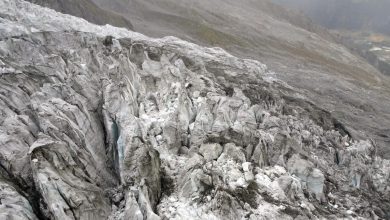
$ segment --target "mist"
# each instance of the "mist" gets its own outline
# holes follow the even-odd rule
[[[273,2],[301,11],[315,22],[330,29],[342,29],[358,31],[370,31],[385,34],[390,34],[390,0],[273,0]]]

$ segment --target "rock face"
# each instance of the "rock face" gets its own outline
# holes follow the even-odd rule
[[[377,157],[375,142],[353,139],[338,121],[328,112],[319,108],[299,95],[294,88],[274,78],[266,66],[257,61],[237,58],[218,48],[205,48],[171,37],[156,40],[121,28],[95,26],[78,18],[69,16],[19,0],[0,0],[0,217],[7,219],[261,219],[287,219],[390,218],[389,161]]]

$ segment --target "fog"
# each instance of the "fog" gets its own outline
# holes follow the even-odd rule
[[[301,11],[313,20],[313,21],[331,29],[339,29],[358,30],[378,32],[386,34],[390,34],[390,0],[272,0],[276,3]]]

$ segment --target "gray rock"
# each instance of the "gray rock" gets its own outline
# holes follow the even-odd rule
[[[223,148],[220,144],[214,143],[212,144],[202,144],[199,150],[199,152],[206,160],[207,161],[216,160],[221,154],[223,150]]]

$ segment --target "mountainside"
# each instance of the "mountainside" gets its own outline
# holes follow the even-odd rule
[[[335,32],[339,38],[342,43],[350,48],[359,54],[367,60],[380,71],[384,74],[390,76],[390,38],[389,36],[376,33],[359,32],[341,31],[337,30]]]
[[[367,219],[390,218],[390,161],[377,156],[375,141],[354,139],[344,125],[331,114],[302,96],[301,91],[275,78],[275,74],[259,61],[237,58],[219,48],[206,48],[172,37],[155,39],[121,28],[94,25],[83,20],[19,0],[0,0],[0,219],[144,219],[148,220],[167,219],[335,219],[346,218]]]
[[[308,16],[316,22],[328,28],[335,29],[361,30],[372,31],[390,35],[390,17],[389,13],[390,7],[390,0],[271,0],[274,2],[303,11]]]
[[[133,26],[129,20],[123,17],[108,10],[104,10],[98,7],[95,3],[90,0],[27,0],[27,1],[47,7],[63,13],[72,15],[83,18],[93,23],[100,25],[104,25],[108,24],[119,27],[124,27],[132,30]]]
[[[274,77],[286,82],[300,89],[300,93],[318,105],[331,112],[333,116],[344,123],[351,134],[357,138],[372,138],[378,143],[380,154],[390,159],[390,137],[389,133],[390,115],[390,80],[363,59],[352,53],[343,46],[334,42],[323,29],[317,27],[301,16],[277,6],[265,0],[245,0],[241,1],[227,0],[202,0],[198,1],[184,0],[133,0],[129,1],[119,0],[106,1],[94,0],[101,7],[116,11],[131,19],[137,31],[156,37],[172,35],[207,46],[219,46],[237,56],[261,60],[269,66],[275,73]]]

